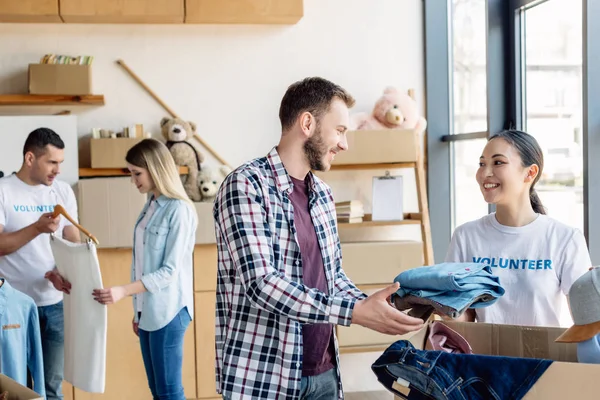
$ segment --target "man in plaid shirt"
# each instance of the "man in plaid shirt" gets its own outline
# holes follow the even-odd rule
[[[282,99],[279,114],[283,131],[280,141],[267,156],[250,161],[233,171],[221,185],[214,207],[218,253],[218,271],[216,295],[216,368],[217,390],[226,399],[343,399],[337,341],[333,326],[356,324],[388,334],[402,334],[423,328],[423,321],[408,316],[392,307],[387,300],[398,288],[397,283],[368,297],[349,280],[342,268],[342,256],[336,221],[335,204],[330,188],[310,171],[328,171],[337,152],[347,150],[346,133],[349,122],[349,109],[355,101],[344,89],[322,78],[307,78],[291,85]]]

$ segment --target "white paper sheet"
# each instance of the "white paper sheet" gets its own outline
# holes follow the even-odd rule
[[[373,177],[372,196],[372,221],[390,221],[403,220],[403,181],[402,176],[391,176],[387,175],[383,177]]]
[[[56,236],[51,236],[50,242],[57,268],[61,274],[71,283],[72,287],[69,295],[64,294],[64,323],[65,327],[64,338],[65,357],[64,368],[64,379],[75,387],[90,393],[104,393],[105,387],[106,356],[107,308],[94,300],[92,293],[94,289],[103,288],[96,248],[94,243],[72,243]]]

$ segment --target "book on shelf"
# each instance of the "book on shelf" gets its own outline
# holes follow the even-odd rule
[[[357,200],[353,200],[349,201],[345,201],[336,203],[336,211],[338,222],[349,223],[359,223],[363,221],[364,213],[364,207],[361,201]]]

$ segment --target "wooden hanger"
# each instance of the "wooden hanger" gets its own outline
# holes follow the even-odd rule
[[[71,217],[69,215],[66,210],[62,206],[57,204],[54,208],[53,215],[52,213],[53,218],[55,218],[60,215],[62,215],[68,220],[95,243],[98,245],[99,243],[98,239],[94,236],[88,231],[80,225]]]

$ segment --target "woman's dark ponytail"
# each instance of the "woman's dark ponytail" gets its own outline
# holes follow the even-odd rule
[[[543,214],[545,215],[546,213],[545,209],[536,191],[532,186],[530,190],[530,200],[533,211],[539,214]]]
[[[535,185],[542,174],[544,161],[542,149],[536,139],[532,136],[522,131],[514,130],[505,130],[493,135],[489,139],[490,141],[497,138],[501,138],[505,140],[517,150],[521,158],[523,167],[529,167],[535,164],[539,169],[538,173],[531,185],[529,197],[534,212],[541,214],[546,214],[545,209],[535,189]]]

